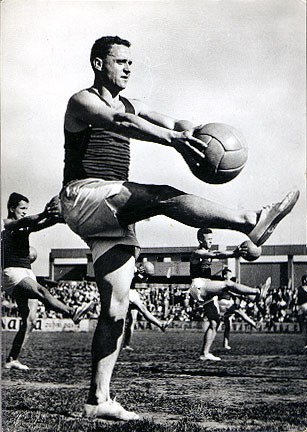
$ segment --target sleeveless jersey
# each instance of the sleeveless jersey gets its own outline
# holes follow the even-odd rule
[[[199,257],[199,259],[197,263],[190,263],[190,275],[192,279],[197,278],[205,278],[210,279],[211,277],[211,267],[212,259],[210,258],[203,258]]]
[[[77,180],[89,178],[97,178],[110,181],[115,180],[119,180],[124,181],[128,180],[130,160],[130,139],[119,134],[116,125],[109,125],[104,128],[89,127],[81,132],[70,132],[64,129],[65,141],[65,146],[64,175],[63,186],[73,180]],[[125,112],[135,114],[133,106],[127,99],[120,97],[121,102],[125,105]],[[104,102],[105,102],[94,90],[90,89],[88,91],[94,93]]]
[[[307,287],[306,285],[304,286],[299,286],[298,289],[298,294],[297,301],[298,305],[302,305],[306,303],[307,303]]]
[[[27,229],[21,229],[12,231],[5,229],[1,231],[2,265],[3,269],[10,267],[19,267],[24,268],[31,269],[31,266],[29,254],[29,233]]]
[[[146,283],[148,280],[150,276],[146,273],[141,273],[138,269],[135,273],[131,283],[130,289],[135,289],[136,282],[137,283]]]

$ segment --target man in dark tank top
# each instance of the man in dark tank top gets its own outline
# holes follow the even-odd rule
[[[266,297],[271,284],[271,278],[267,279],[260,289],[256,288],[252,288],[229,279],[217,280],[213,279],[211,273],[211,268],[212,260],[217,259],[217,260],[245,256],[247,247],[242,244],[232,251],[228,251],[212,250],[213,233],[211,229],[205,227],[198,230],[197,235],[199,246],[196,250],[192,252],[190,259],[190,274],[192,281],[189,293],[198,302],[203,305],[203,312],[206,319],[204,322],[204,335],[200,358],[203,361],[220,361],[221,358],[212,354],[210,350],[216,336],[220,321],[220,314],[218,300],[229,293],[232,297],[240,296],[245,296],[255,302]]]
[[[47,203],[43,212],[33,215],[27,215],[29,199],[21,194],[14,192],[10,194],[7,205],[8,213],[7,218],[2,220],[3,229],[1,229],[2,283],[3,289],[16,303],[21,319],[21,324],[13,340],[11,348],[4,366],[5,369],[10,369],[29,370],[28,366],[20,362],[19,357],[23,347],[35,326],[37,314],[38,301],[41,301],[47,308],[60,313],[65,317],[70,317],[76,325],[93,306],[93,302],[88,303],[78,307],[65,304],[50,293],[47,288],[41,285],[37,282],[36,277],[31,268],[32,261],[29,240],[30,234],[52,226],[58,222],[59,218],[55,218],[54,215],[49,214],[49,207]]]
[[[129,302],[129,289],[134,273],[135,259],[139,249],[139,245],[135,236],[134,223],[158,215],[164,215],[187,225],[198,228],[206,226],[236,230],[252,237],[258,245],[268,238],[276,224],[292,209],[298,197],[298,192],[291,193],[280,203],[255,211],[229,209],[213,202],[165,185],[147,185],[129,182],[130,138],[159,144],[173,147],[184,157],[188,156],[196,164],[199,157],[203,158],[207,145],[193,136],[197,129],[190,121],[176,119],[152,110],[140,100],[123,98],[120,94],[127,86],[132,70],[130,42],[115,36],[106,36],[97,40],[92,47],[90,60],[94,75],[93,85],[74,94],[69,100],[64,122],[65,144],[65,161],[63,187],[60,196],[63,217],[72,230],[87,242],[92,251],[95,275],[101,298],[101,314],[94,336],[92,348],[92,379],[85,410],[86,416],[124,420],[134,420],[140,418],[135,412],[126,410],[117,402],[111,400],[109,390],[112,373],[119,353],[123,335],[125,318]]]

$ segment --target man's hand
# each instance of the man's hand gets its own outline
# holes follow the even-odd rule
[[[61,210],[60,200],[58,195],[56,196],[55,196],[46,204],[44,212],[48,217],[51,217],[58,218],[62,219]]]
[[[245,246],[243,242],[242,244],[237,247],[233,252],[233,256],[236,257],[240,257],[244,258],[246,257],[248,253],[248,248],[246,244]]]
[[[172,145],[181,155],[194,175],[201,180],[204,181],[204,172],[207,176],[208,172],[208,165],[206,162],[206,157],[205,152],[209,144],[195,137],[194,135],[199,129],[203,127],[202,125],[190,129],[179,133],[179,135],[175,136],[172,140]]]
[[[209,145],[203,141],[198,139],[194,136],[197,131],[201,129],[204,125],[199,125],[199,126],[180,132],[180,136],[175,138],[172,144],[175,149],[186,159],[187,156],[191,162],[194,158],[196,165],[200,160],[205,159],[205,151]]]

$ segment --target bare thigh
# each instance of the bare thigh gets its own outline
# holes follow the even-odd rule
[[[37,299],[29,298],[27,293],[23,289],[19,287],[20,283],[14,290],[14,297],[16,301],[18,308],[20,314],[23,321],[24,322],[28,321],[33,322],[36,320],[38,304],[38,300]]]
[[[129,291],[134,272],[135,263],[134,248],[118,245],[109,250],[96,261],[94,265],[96,282],[100,293],[101,307],[102,315],[119,316],[125,316],[126,315],[129,302]]]
[[[187,194],[170,186],[166,185],[149,185],[130,182],[125,182],[123,185],[120,193],[108,199],[108,203],[113,203],[115,208],[118,208],[117,216],[120,224],[124,226],[146,219],[146,218],[166,213],[168,206],[172,206],[172,198]]]
[[[131,309],[131,311],[130,311],[133,322],[136,322],[137,320],[138,313],[139,313],[137,309]]]
[[[24,298],[40,300],[44,300],[44,298],[41,293],[41,291],[40,291],[42,287],[34,280],[30,278],[24,278],[14,289],[14,295],[16,299],[18,295],[18,297],[21,298],[25,297]]]
[[[201,298],[205,301],[211,298],[216,295],[222,294],[227,289],[227,285],[222,281],[213,281],[209,279],[201,278],[195,278],[192,283],[191,290],[196,289],[200,292]]]

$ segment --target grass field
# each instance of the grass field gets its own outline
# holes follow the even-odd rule
[[[214,353],[221,356],[224,361],[217,363],[201,362],[198,357],[203,334],[198,330],[170,330],[164,334],[158,331],[147,330],[135,332],[133,343],[135,349],[133,353],[121,352],[112,383],[112,394],[126,407],[137,411],[141,416],[141,421],[129,423],[86,419],[81,415],[90,377],[90,346],[92,334],[86,333],[34,333],[21,358],[32,368],[27,372],[2,370],[2,432],[8,432],[185,432],[217,431],[256,432],[307,431],[307,355],[301,334],[232,334],[232,350],[225,352],[221,346],[221,333],[214,344]],[[9,349],[14,333],[3,333],[2,342],[4,355]]]

